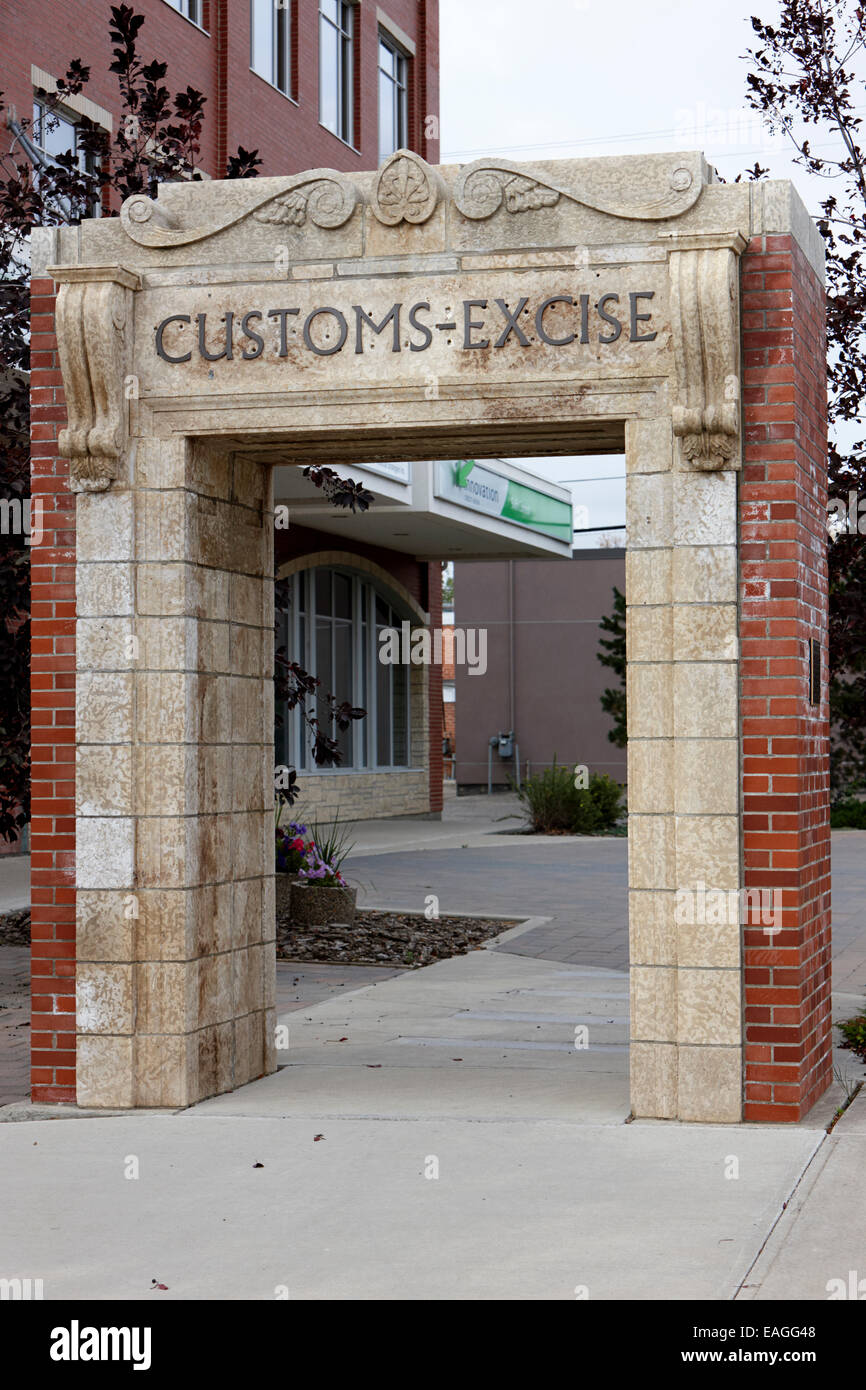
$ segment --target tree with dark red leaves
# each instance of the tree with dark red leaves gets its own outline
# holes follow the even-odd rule
[[[866,373],[866,260],[866,153],[860,141],[866,91],[866,10],[854,0],[786,0],[774,25],[752,17],[757,46],[748,50],[748,100],[774,132],[783,132],[795,147],[795,159],[809,174],[827,182],[818,223],[826,248],[829,367],[829,419],[832,437],[828,461],[830,498],[844,500],[848,520],[827,538],[830,588],[830,694],[832,787],[835,798],[866,785],[866,612],[863,593],[866,576],[866,538],[858,529],[858,506],[848,511],[849,493],[866,500],[866,437],[862,434]],[[750,177],[767,173],[756,165]]]

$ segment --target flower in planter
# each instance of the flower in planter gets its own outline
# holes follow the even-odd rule
[[[312,841],[307,849],[304,861],[298,872],[301,879],[308,883],[324,886],[345,886],[346,882],[337,868],[331,863],[324,859]]]
[[[298,874],[304,863],[305,857],[312,845],[312,841],[305,842],[304,837],[307,833],[307,826],[291,823],[286,827],[277,827],[275,834],[276,873]]]

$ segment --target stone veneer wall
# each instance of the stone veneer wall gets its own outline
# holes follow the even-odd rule
[[[827,440],[824,290],[819,278],[792,237],[768,235],[752,239],[742,264],[744,379],[746,437],[741,499],[741,644],[744,867],[746,887],[782,890],[782,932],[772,935],[753,923],[745,928],[746,1120],[800,1120],[832,1081],[830,974],[830,862],[826,621],[828,598],[826,556]],[[815,637],[822,642],[821,705],[809,705],[809,641]]]

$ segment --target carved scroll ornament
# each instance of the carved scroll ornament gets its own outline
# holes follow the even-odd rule
[[[701,471],[735,470],[740,469],[739,300],[736,250],[729,247],[681,249],[670,254],[671,310],[677,381],[677,400],[672,413],[674,435],[681,440],[681,452],[686,467]]]
[[[131,367],[132,295],[140,286],[139,277],[119,266],[99,267],[51,267],[48,271],[60,284],[55,314],[58,348],[66,398],[68,424],[59,434],[58,451],[70,459],[70,491],[105,491],[117,475],[118,463],[127,445],[127,405],[123,382]]]
[[[128,236],[139,245],[160,249],[193,244],[225,231],[250,216],[260,223],[302,227],[309,221],[318,228],[334,229],[345,225],[360,200],[359,192],[351,181],[333,170],[317,169],[279,181],[279,187],[272,187],[252,203],[236,202],[231,212],[215,223],[187,228],[178,226],[165,207],[144,195],[135,195],[125,201],[121,210],[121,222]]]
[[[501,208],[510,214],[519,214],[557,205],[561,198],[621,219],[658,220],[680,216],[695,204],[703,187],[700,167],[689,168],[677,163],[667,174],[664,185],[653,195],[639,188],[637,197],[623,196],[587,181],[576,180],[568,186],[556,182],[545,173],[500,159],[493,160],[484,159],[475,162],[462,170],[454,186],[454,203],[460,213],[473,220],[487,219]]]

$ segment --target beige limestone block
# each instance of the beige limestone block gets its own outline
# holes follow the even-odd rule
[[[230,617],[232,622],[259,628],[263,626],[265,618],[263,584],[260,578],[244,574],[230,574]]]
[[[670,544],[672,529],[671,474],[634,474],[628,476],[626,486],[626,516],[629,547],[637,549],[654,548]]]
[[[735,603],[702,605],[694,604],[677,604],[672,608],[673,622],[673,656],[676,661],[737,661],[739,653],[737,612]]]
[[[197,1064],[197,1093],[194,1099],[201,1100],[211,1095],[222,1094],[238,1084],[234,1068],[234,1025],[230,1021],[201,1028],[196,1035],[198,1052]]]
[[[192,924],[191,889],[142,888],[136,894],[138,917],[134,923],[136,945],[134,958],[138,961],[181,961],[189,959],[195,952]]]
[[[115,671],[79,671],[76,682],[76,737],[79,745],[131,743],[135,729],[133,713],[133,676],[131,672]]]
[[[678,547],[673,550],[673,578],[672,595],[675,603],[737,603],[737,557],[735,546],[695,545]]]
[[[195,788],[195,809],[201,814],[229,813],[233,808],[232,795],[233,764],[235,759],[247,750],[234,750],[228,745],[197,744],[187,749],[189,784]]]
[[[669,660],[672,656],[672,608],[667,606],[636,606],[628,613],[626,638],[628,662],[648,662]]]
[[[76,801],[78,814],[84,816],[129,816],[133,814],[133,753],[130,745],[84,745],[76,748]]]
[[[166,618],[181,618],[190,611],[189,591],[192,580],[193,566],[168,563],[141,563],[136,566],[136,612],[143,617]]]
[[[635,813],[665,813],[674,811],[674,793],[673,772],[674,742],[669,739],[648,739],[630,738],[628,744],[628,767],[629,809]]]
[[[733,815],[739,812],[739,744],[736,738],[720,739],[678,739],[675,766],[675,788],[677,812],[681,814],[708,815]]]
[[[742,1053],[740,1047],[715,1047],[682,1046],[678,1049],[679,1061],[679,1119],[692,1122],[736,1124],[741,1122],[743,1089],[742,1068]]]
[[[263,766],[264,761],[262,747],[255,745],[245,745],[230,749],[230,764],[226,770],[226,779],[229,804],[227,808],[238,812],[247,811],[260,811],[270,807],[273,802],[273,789],[274,779],[272,769],[268,779]]]
[[[626,467],[628,475],[669,472],[673,469],[674,450],[671,418],[669,414],[655,419],[632,419],[626,422]]]
[[[737,540],[737,475],[733,472],[704,472],[688,471],[678,475],[676,485],[673,490],[673,537],[676,546],[735,545]]]
[[[698,883],[726,892],[740,887],[740,840],[738,815],[676,816],[676,856],[678,887],[692,889]]]
[[[678,922],[676,929],[677,935],[677,964],[684,969],[711,968],[722,970],[739,971],[742,959],[740,925],[736,921],[718,924],[705,922]]]
[[[263,654],[262,629],[233,624],[230,628],[230,667],[232,674],[242,677],[253,677],[261,679],[263,675],[262,658]]]
[[[190,854],[186,820],[182,817],[139,817],[136,822],[137,846],[136,860],[137,880],[140,889],[179,889],[191,886],[196,882],[198,866],[195,856]]]
[[[139,740],[146,743],[181,744],[189,739],[192,729],[194,688],[192,678],[181,672],[164,671],[150,672],[145,671],[136,673],[137,733]]]
[[[137,1016],[136,1031],[140,1034],[183,1034],[194,1030],[198,1023],[198,1006],[200,961],[151,961],[136,964],[135,972]]]
[[[121,891],[78,890],[76,896],[76,955],[78,963],[106,961],[130,962],[133,958],[135,921],[132,912],[136,910],[135,896]]]
[[[673,816],[629,814],[629,886],[636,889],[676,888],[676,870]]]
[[[233,969],[232,958],[235,952],[228,952],[205,958],[200,961],[198,1014],[200,1027],[208,1027],[231,1020],[233,1016],[232,1002],[233,988]]]
[[[733,662],[678,662],[673,668],[673,700],[674,724],[678,738],[736,738],[738,731],[738,665]]]
[[[632,889],[629,894],[629,957],[632,965],[673,966],[677,965],[677,931],[675,921],[675,895],[669,891]]]
[[[78,1105],[83,1108],[131,1108],[134,1103],[133,1067],[133,1037],[84,1035],[77,1038],[76,1097]]]
[[[257,680],[241,677],[230,677],[231,701],[231,743],[262,745],[262,683]]]
[[[233,477],[232,482],[232,500],[245,508],[260,508],[265,505],[268,499],[268,468],[257,461],[242,454],[235,454],[232,458]]]
[[[79,567],[88,562],[129,562],[133,557],[133,534],[134,494],[130,491],[112,490],[101,492],[80,492],[76,498],[76,556]]]
[[[188,752],[184,744],[142,744],[136,748],[136,766],[138,770],[136,785],[138,802],[136,810],[139,815],[152,816],[163,815],[182,816],[191,809],[187,788],[186,768]]]
[[[130,818],[118,817],[88,817],[79,815],[76,820],[76,886],[83,889],[130,889],[135,879],[135,822]]]
[[[192,686],[193,717],[197,738],[204,744],[229,744],[232,740],[233,694],[234,677],[201,673]]]
[[[678,1049],[673,1044],[632,1041],[630,1048],[630,1081],[632,1112],[637,1118],[673,1119],[677,1117]]]
[[[277,1021],[276,1009],[272,1006],[267,1006],[263,1016],[263,1069],[265,1075],[269,1075],[277,1071],[276,1031]]]
[[[243,812],[231,814],[231,866],[233,874],[240,878],[249,878],[260,874],[268,868],[262,861],[262,812]],[[269,818],[272,833],[272,814]]]
[[[631,1035],[633,1040],[670,1042],[675,1040],[677,1035],[677,972],[674,968],[631,965],[630,977],[631,1017]]]
[[[232,927],[231,946],[237,949],[260,943],[263,938],[263,879],[256,877],[236,880],[230,885],[232,896]],[[273,924],[267,936],[273,937]]]
[[[198,884],[229,880],[237,870],[232,853],[232,816],[228,814],[202,815],[191,818],[187,829],[190,859]]]
[[[135,458],[135,484],[140,489],[176,489],[185,485],[187,471],[185,449],[175,441],[146,436],[136,441]]]
[[[626,555],[626,586],[627,604],[630,609],[645,605],[670,605],[672,596],[672,550],[663,548],[651,550],[629,550]]]
[[[209,621],[228,621],[230,616],[230,587],[233,577],[222,569],[207,568],[201,565],[188,566],[188,578],[189,584],[187,600],[188,610],[192,616]]]
[[[232,883],[228,881],[214,884],[203,884],[192,890],[190,895],[191,929],[195,954],[200,957],[228,951],[232,945]]]
[[[198,1100],[198,1034],[174,1036],[138,1034],[135,1041],[135,1106],[147,1107],[183,1108]]]
[[[134,594],[133,567],[130,563],[112,562],[98,563],[78,563],[76,567],[76,612],[83,617],[123,617],[132,615],[134,611]]]
[[[183,489],[170,491],[152,492],[143,497],[137,511],[136,524],[137,555],[141,562],[147,562],[184,564],[190,556],[189,531],[189,518],[194,502],[192,495]]]
[[[673,669],[670,664],[657,662],[653,663],[631,663],[627,671],[627,682],[629,721],[629,737],[636,739],[663,739],[672,737],[674,731],[673,710]]]
[[[196,495],[216,498],[226,501],[230,500],[232,483],[232,464],[230,454],[217,443],[197,440],[191,442],[187,478],[187,484]]]
[[[134,633],[134,624],[132,618],[87,618],[79,616],[76,625],[76,660],[79,683],[85,674],[94,671],[123,671],[131,669],[136,663],[134,644],[131,640]]]
[[[121,1035],[134,1033],[136,1016],[132,966],[124,963],[86,963],[78,961],[76,972],[76,991],[77,1029],[80,1034]]]
[[[262,976],[262,1000],[264,1008],[268,1011],[274,1010],[276,1003],[276,949],[274,940],[269,940],[263,943],[261,954]]]
[[[153,618],[140,617],[137,621],[136,632],[139,643],[139,659],[136,664],[142,669],[181,671],[194,667],[195,633],[196,625],[194,620],[177,617]]]
[[[191,663],[193,669],[213,674],[231,674],[230,645],[230,625],[224,621],[214,622],[200,621],[195,624],[196,651]]]
[[[677,1019],[676,1036],[680,1044],[701,1045],[739,1045],[742,1038],[742,978],[739,970],[700,968],[681,968],[677,973]]]

